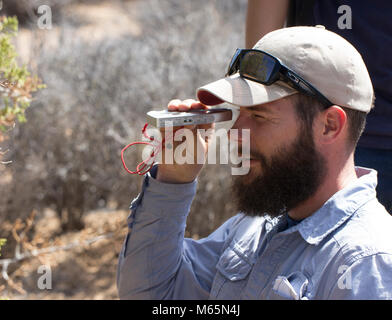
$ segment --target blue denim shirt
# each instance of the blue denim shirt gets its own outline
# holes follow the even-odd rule
[[[335,194],[316,212],[296,225],[286,228],[286,215],[273,219],[269,217],[249,217],[243,214],[238,214],[228,220],[208,237],[200,240],[184,238],[186,218],[196,191],[196,182],[181,185],[160,183],[148,174],[145,178],[142,191],[132,203],[128,223],[130,230],[125,240],[119,259],[117,278],[118,291],[120,299],[392,299],[392,218],[376,198],[377,173],[373,170],[356,167],[358,179]]]

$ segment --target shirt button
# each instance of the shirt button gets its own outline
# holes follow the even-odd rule
[[[270,222],[266,222],[265,227],[266,231],[269,232],[271,230],[272,226]]]

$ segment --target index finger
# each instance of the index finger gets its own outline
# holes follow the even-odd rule
[[[209,109],[209,107],[208,106],[203,104],[199,101],[194,101],[191,105],[191,109],[197,110],[204,109]]]
[[[178,110],[178,106],[181,104],[181,100],[179,99],[175,99],[171,100],[168,104],[167,108],[169,109],[167,110],[173,111]]]

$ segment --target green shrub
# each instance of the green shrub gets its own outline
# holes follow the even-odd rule
[[[18,66],[15,48],[12,43],[13,37],[16,37],[18,30],[18,21],[16,17],[8,17],[2,16],[0,19],[0,143],[4,138],[4,134],[8,128],[14,125],[15,121],[25,122],[25,109],[30,106],[32,98],[31,94],[39,89],[44,87],[37,76],[32,76],[25,66],[22,67]]]
[[[4,246],[5,242],[6,244],[6,239],[4,239],[0,238],[0,257],[1,255],[1,247]]]

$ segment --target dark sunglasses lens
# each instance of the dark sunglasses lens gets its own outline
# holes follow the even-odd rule
[[[239,56],[241,52],[241,49],[237,49],[231,60],[228,68],[227,73],[226,75],[229,76],[233,74],[237,71],[238,59]]]
[[[260,52],[256,52],[248,51],[242,58],[241,62],[240,71],[241,75],[245,76],[260,82],[267,83],[271,81],[271,77],[276,66],[277,61],[273,58]]]

